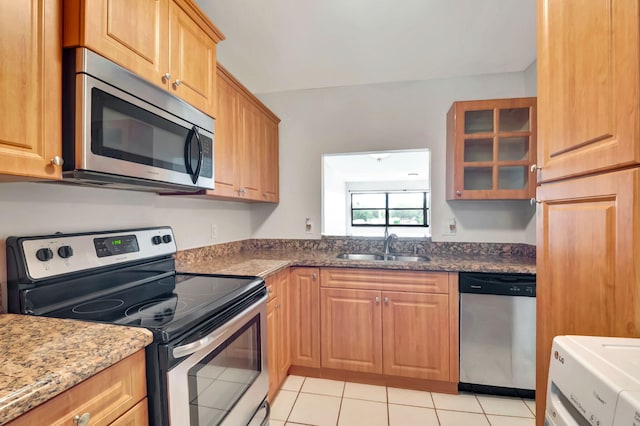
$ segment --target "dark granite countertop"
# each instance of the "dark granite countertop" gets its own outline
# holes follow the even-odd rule
[[[483,272],[526,273],[535,274],[535,258],[528,257],[462,254],[447,255],[439,254],[426,255],[431,259],[426,262],[409,262],[376,260],[372,261],[337,259],[339,252],[333,251],[290,249],[265,249],[244,251],[216,256],[207,256],[204,252],[195,250],[187,255],[178,257],[177,270],[199,273],[268,276],[288,266],[367,268],[395,270],[469,272]]]
[[[13,419],[143,348],[152,342],[152,334],[147,329],[25,315],[4,314],[0,316],[0,425]]]

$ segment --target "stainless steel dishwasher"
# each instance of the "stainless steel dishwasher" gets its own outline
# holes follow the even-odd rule
[[[536,288],[535,275],[523,274],[480,273],[459,273],[460,297],[460,377],[459,390],[493,394],[533,398],[535,394],[535,341],[536,305],[535,300]]]

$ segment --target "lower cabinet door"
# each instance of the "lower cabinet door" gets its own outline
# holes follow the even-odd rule
[[[383,374],[433,380],[449,381],[449,320],[448,295],[441,294],[408,293],[394,292],[382,292]]]
[[[321,295],[321,364],[323,368],[330,368],[382,374],[382,337],[381,333],[382,321],[380,305],[380,291],[321,288]]]
[[[292,365],[316,368],[320,368],[320,319],[319,304],[320,296],[319,277],[320,273],[318,268],[292,268],[290,272],[290,285],[289,300],[291,359]]]
[[[278,388],[278,352],[277,348],[278,342],[278,311],[276,306],[279,300],[275,299],[267,304],[267,336],[268,347],[267,351],[268,355],[267,361],[269,378],[269,399],[273,402],[273,397],[277,394]]]

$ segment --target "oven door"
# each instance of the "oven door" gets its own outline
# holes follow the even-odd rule
[[[208,335],[197,341],[172,348],[172,353],[175,358],[188,357],[167,372],[167,387],[170,425],[240,425],[255,421],[254,416],[268,416],[268,410],[263,409],[268,390],[266,316],[266,296],[265,296]]]

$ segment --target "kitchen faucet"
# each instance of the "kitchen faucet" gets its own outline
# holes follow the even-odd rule
[[[390,246],[392,241],[398,240],[398,236],[395,234],[389,234],[388,231],[388,225],[385,225],[384,242],[384,254],[387,255],[389,254]]]

